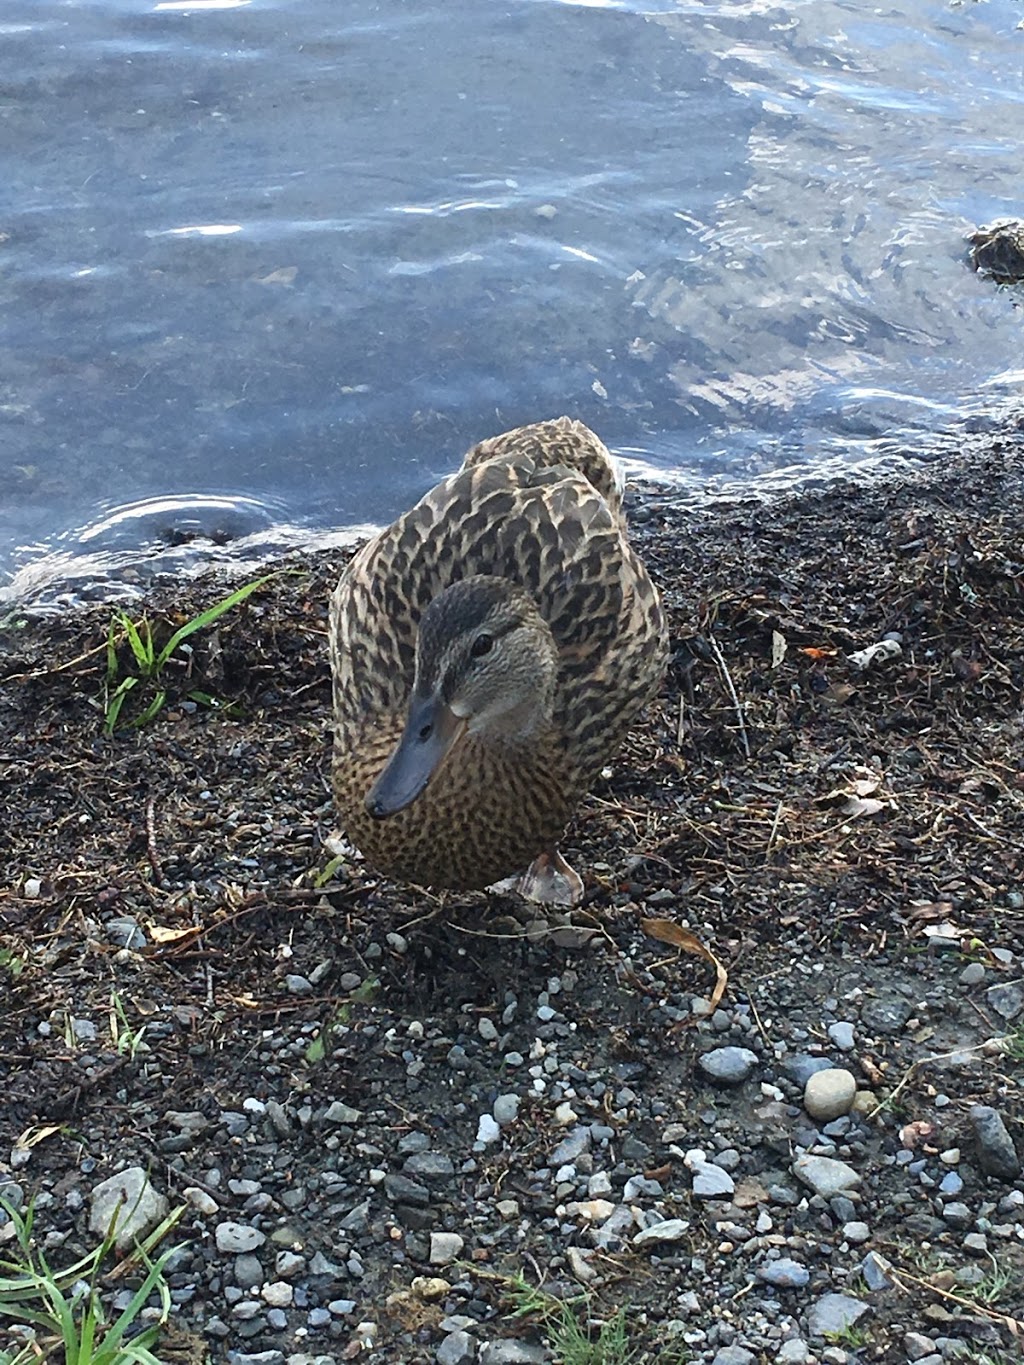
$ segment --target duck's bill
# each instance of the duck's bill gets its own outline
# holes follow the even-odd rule
[[[464,730],[466,721],[455,715],[446,704],[435,698],[414,698],[411,703],[405,731],[383,770],[365,798],[366,809],[374,819],[384,819],[406,808],[416,800],[442,765]]]

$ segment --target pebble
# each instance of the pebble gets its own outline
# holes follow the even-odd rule
[[[169,1207],[166,1197],[152,1186],[145,1170],[138,1166],[126,1168],[96,1185],[91,1192],[89,1228],[92,1233],[102,1239],[113,1225],[116,1231],[116,1244],[119,1250],[131,1247],[157,1225],[167,1214]]]
[[[983,1173],[1008,1181],[1014,1180],[1021,1172],[1022,1167],[1013,1142],[999,1113],[991,1106],[977,1105],[971,1108],[969,1115],[978,1147],[978,1161]]]
[[[962,1177],[955,1171],[949,1171],[944,1176],[939,1185],[939,1192],[944,1196],[954,1197],[959,1195],[965,1186]]]
[[[633,1245],[639,1247],[664,1244],[680,1241],[686,1234],[690,1225],[688,1221],[678,1218],[673,1218],[660,1221],[644,1229],[636,1234],[633,1239]]]
[[[847,1222],[843,1227],[843,1236],[849,1242],[858,1245],[868,1240],[870,1236],[870,1230],[868,1224],[858,1220]]]
[[[518,1095],[514,1093],[508,1093],[499,1096],[495,1099],[493,1107],[493,1115],[496,1122],[501,1128],[517,1121],[520,1101]]]
[[[591,1138],[590,1129],[583,1127],[578,1127],[557,1144],[548,1159],[548,1166],[556,1168],[573,1163],[589,1149]]]
[[[693,1164],[693,1193],[696,1198],[709,1199],[733,1196],[735,1189],[735,1182],[729,1173],[717,1165],[707,1162],[701,1162]]]
[[[284,1281],[276,1281],[263,1284],[260,1292],[262,1298],[270,1307],[282,1308],[291,1306],[294,1295],[294,1290],[292,1285]]]
[[[698,1061],[699,1068],[712,1080],[722,1085],[739,1085],[750,1077],[759,1060],[756,1054],[749,1049],[735,1046],[728,1046],[714,1049],[701,1055]]]
[[[974,986],[980,984],[984,979],[986,974],[984,965],[979,962],[972,962],[967,965],[960,974],[959,979],[960,984],[967,986]]]
[[[296,996],[302,996],[311,995],[314,989],[311,981],[304,976],[296,974],[287,974],[284,979],[286,988],[289,993]]]
[[[430,1239],[429,1264],[439,1266],[448,1265],[460,1256],[465,1245],[464,1240],[459,1234],[447,1232],[431,1232]]]
[[[717,1352],[711,1365],[754,1365],[756,1358],[752,1352],[739,1345],[731,1345],[722,1348]]]
[[[486,1145],[496,1142],[500,1137],[500,1127],[497,1121],[491,1114],[486,1113],[481,1115],[478,1121],[478,1127],[476,1137],[477,1142]]]
[[[859,1173],[846,1163],[835,1159],[812,1155],[803,1155],[795,1160],[791,1167],[793,1174],[816,1193],[827,1199],[856,1187],[862,1182]]]
[[[478,1031],[481,1038],[487,1042],[491,1042],[496,1041],[499,1035],[497,1028],[493,1021],[485,1016],[482,1016],[478,1022]]]
[[[856,1094],[857,1084],[854,1075],[848,1070],[841,1068],[829,1068],[817,1072],[808,1078],[804,1093],[804,1106],[810,1116],[819,1121],[830,1121],[849,1114]]]
[[[855,1036],[853,1024],[847,1022],[836,1022],[828,1027],[827,1032],[829,1038],[838,1050],[845,1052],[852,1051],[855,1046]]]
[[[335,1101],[328,1106],[323,1116],[325,1122],[349,1126],[355,1125],[362,1115],[360,1111],[340,1101]]]
[[[551,1359],[545,1347],[532,1345],[518,1340],[503,1340],[488,1343],[483,1348],[479,1357],[479,1365],[543,1365]]]
[[[890,1276],[891,1267],[888,1261],[877,1252],[872,1251],[867,1254],[861,1266],[861,1273],[869,1290],[876,1292],[892,1287],[893,1282]]]
[[[858,1299],[839,1293],[827,1293],[812,1306],[807,1315],[808,1330],[811,1336],[824,1337],[834,1336],[844,1332],[870,1311],[869,1305]]]
[[[435,1357],[438,1365],[471,1365],[476,1358],[476,1345],[469,1333],[463,1330],[456,1330],[449,1334],[438,1347]]]
[[[797,1261],[785,1257],[763,1263],[757,1270],[757,1277],[776,1288],[801,1288],[809,1282],[810,1272]]]
[[[182,1193],[187,1202],[200,1213],[206,1216],[213,1216],[219,1212],[219,1206],[216,1200],[204,1190],[194,1186],[186,1186]]]
[[[806,1342],[798,1338],[794,1338],[782,1344],[776,1356],[776,1365],[806,1365],[809,1360],[809,1348]]]
[[[989,987],[985,994],[988,1006],[1006,1021],[1011,1022],[1024,1012],[1024,979],[1011,982],[1002,983]]]
[[[863,1025],[872,1032],[887,1035],[893,1035],[901,1033],[913,1012],[911,1004],[905,1000],[896,997],[868,999],[862,1007],[861,1016]]]
[[[239,1254],[235,1258],[232,1268],[232,1273],[235,1285],[242,1289],[252,1289],[264,1283],[264,1269],[258,1256],[251,1254]]]
[[[904,1335],[902,1344],[909,1360],[914,1362],[934,1352],[935,1345],[932,1339],[919,1333],[910,1331]]]

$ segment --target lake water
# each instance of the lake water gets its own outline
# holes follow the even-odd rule
[[[471,441],[521,422],[566,411],[584,418],[639,471],[675,481],[696,494],[728,484],[772,488],[878,460],[928,455],[1016,400],[1024,373],[1024,308],[964,264],[964,234],[975,224],[1024,212],[1024,8],[1014,0],[953,5],[937,0],[810,0],[651,4],[501,0],[5,0],[0,11],[0,583],[0,596],[63,592],[121,572],[155,544],[185,561],[223,542],[305,541],[331,529],[387,520],[451,467]]]

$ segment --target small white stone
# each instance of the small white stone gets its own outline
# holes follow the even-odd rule
[[[263,1299],[270,1307],[283,1308],[290,1306],[293,1301],[293,1286],[285,1281],[278,1281],[264,1284],[260,1292]]]
[[[663,1243],[676,1242],[682,1240],[690,1226],[689,1221],[678,1218],[671,1218],[657,1223],[637,1233],[633,1239],[633,1246],[657,1245]]]
[[[807,1081],[804,1094],[804,1106],[810,1116],[816,1120],[828,1122],[849,1113],[857,1092],[856,1078],[851,1072],[843,1068],[828,1068],[812,1074]]]
[[[477,1142],[488,1145],[498,1140],[501,1132],[499,1125],[491,1114],[485,1113],[480,1116],[476,1138]]]
[[[194,1186],[189,1186],[182,1191],[187,1202],[200,1213],[210,1217],[219,1211],[219,1204],[206,1191]]]
[[[556,1106],[554,1113],[554,1117],[555,1121],[558,1126],[569,1126],[577,1121],[578,1115],[572,1108],[568,1102],[563,1102]]]
[[[25,899],[33,900],[39,898],[41,894],[42,884],[41,879],[35,878],[29,878],[23,883],[22,892]]]
[[[955,1166],[959,1164],[961,1157],[961,1152],[959,1148],[951,1148],[941,1153],[939,1158],[942,1163],[948,1166]]]
[[[441,1266],[448,1265],[460,1255],[464,1247],[464,1239],[456,1233],[442,1232],[431,1232],[430,1237],[429,1261],[431,1265]]]
[[[609,1200],[598,1198],[577,1203],[570,1203],[567,1207],[567,1211],[571,1216],[575,1215],[583,1218],[589,1222],[596,1223],[605,1221],[614,1212],[616,1205]]]

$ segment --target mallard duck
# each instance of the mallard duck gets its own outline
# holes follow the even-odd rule
[[[564,417],[519,428],[473,446],[459,468],[359,551],[343,572],[329,605],[335,727],[333,790],[343,832],[377,871],[394,879],[432,888],[481,889],[523,872],[518,889],[535,899],[573,904],[583,887],[556,847],[578,803],[660,684],[667,657],[666,629],[658,592],[628,543],[616,467],[605,445],[585,424]]]

